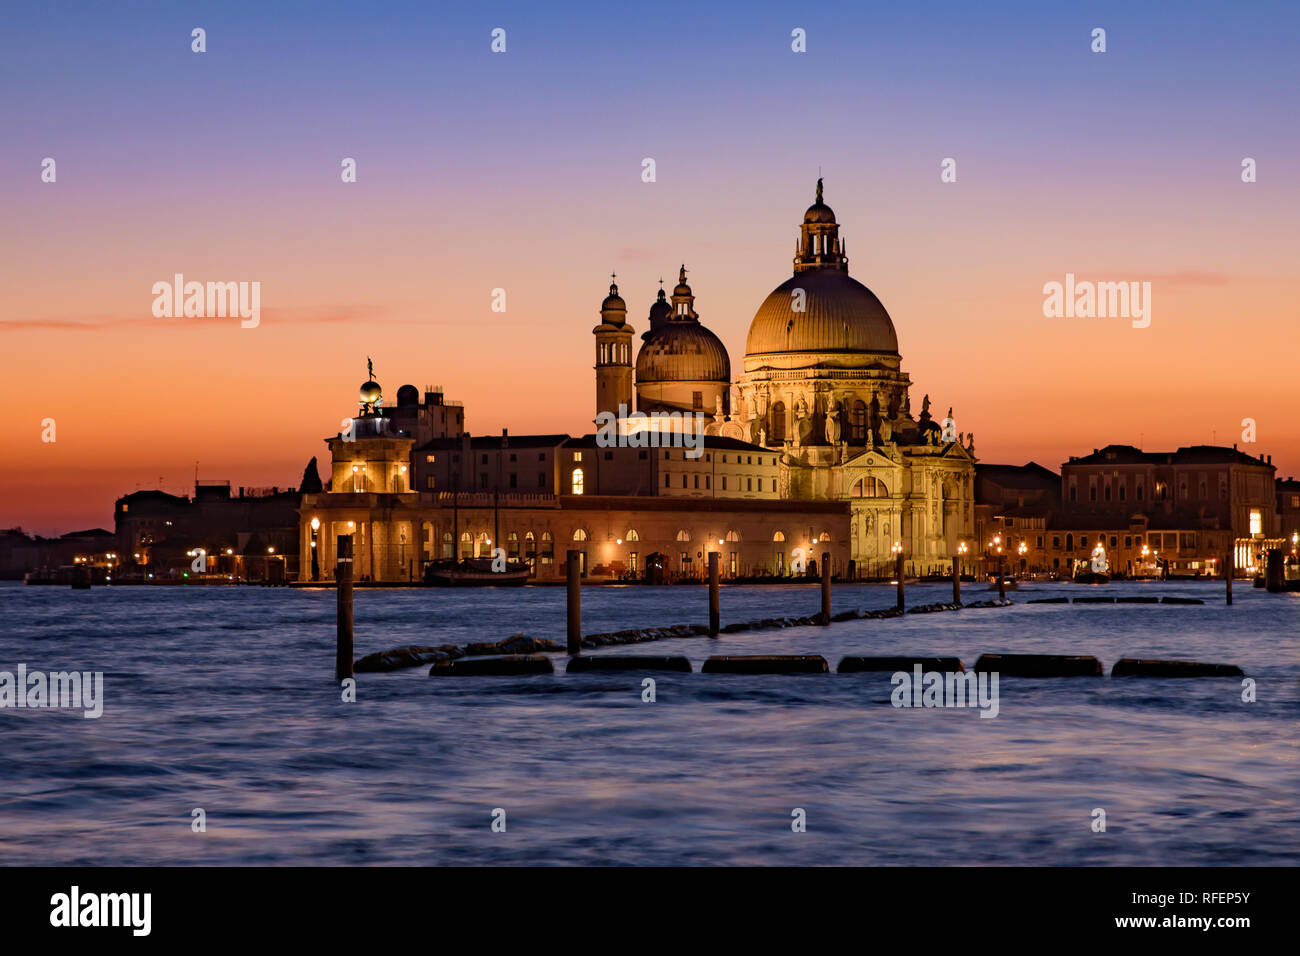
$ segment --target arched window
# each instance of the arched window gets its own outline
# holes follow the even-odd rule
[[[786,410],[783,402],[778,401],[771,406],[771,432],[769,439],[774,442],[781,442],[785,440],[786,434]]]
[[[629,529],[624,539],[631,542],[639,541],[639,534],[636,529]]]
[[[582,468],[575,468],[572,473],[572,494],[576,495],[580,495],[584,493],[584,477]]]
[[[784,542],[786,539],[784,532],[777,530],[779,531],[774,532],[772,540],[775,542]]]
[[[449,559],[454,557],[453,537],[451,532],[444,532],[442,539],[442,557]]]
[[[508,540],[508,555],[512,558],[517,558],[519,554],[519,538],[517,532],[511,531],[508,535],[507,542]]]
[[[740,537],[737,531],[733,530],[727,530],[725,537],[725,541],[728,542],[735,543],[740,541]]]
[[[461,557],[468,558],[473,556],[473,536],[468,532],[462,532],[460,540],[460,545]]]
[[[552,564],[554,557],[554,542],[551,533],[548,531],[543,533],[541,544],[541,562],[544,564]]]
[[[683,528],[676,533],[676,540],[679,542],[690,542],[691,537],[688,531]]]
[[[861,498],[884,498],[889,497],[889,491],[884,482],[872,476],[867,476],[855,483],[852,490],[851,496]]]
[[[823,531],[819,537],[819,542],[829,542],[832,540],[829,532]]]
[[[533,532],[529,531],[525,535],[525,552],[527,557],[531,560],[536,554],[536,540]]]
[[[855,400],[852,404],[849,415],[849,442],[854,444],[865,443],[867,427],[867,406],[862,400]]]
[[[574,542],[584,542],[588,540],[587,532],[584,529],[580,528],[574,531],[573,538]]]

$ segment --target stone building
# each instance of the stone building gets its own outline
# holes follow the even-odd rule
[[[193,496],[175,495],[156,490],[137,491],[117,499],[114,511],[117,548],[126,576],[156,580],[197,576],[193,569],[195,548],[204,551],[206,572],[239,580],[278,581],[294,578],[298,572],[298,507],[302,492],[320,485],[313,458],[299,487],[232,488],[229,481],[196,481]]]
[[[1267,456],[1253,457],[1233,447],[1191,446],[1172,452],[1146,452],[1128,445],[1110,445],[1063,463],[1056,488],[1049,487],[1055,475],[1039,466],[977,466],[978,553],[988,569],[999,545],[1008,557],[1008,566],[1023,572],[1071,573],[1074,562],[1088,560],[1099,543],[1104,549],[1113,574],[1154,576],[1165,566],[1172,574],[1191,576],[1219,575],[1230,552],[1237,572],[1250,575],[1261,569],[1261,554],[1273,547],[1291,547],[1278,513],[1285,499],[1273,477],[1274,468]]]
[[[846,573],[849,562],[849,508],[843,501],[793,502],[779,499],[777,452],[722,436],[703,436],[696,456],[683,447],[603,447],[594,435],[472,436],[463,430],[463,409],[457,404],[456,432],[425,439],[409,424],[424,415],[383,406],[381,388],[372,380],[362,385],[358,412],[328,444],[332,455],[330,489],[302,495],[299,513],[300,582],[331,579],[339,534],[353,535],[356,574],[360,580],[396,582],[421,581],[427,562],[448,558],[487,558],[499,547],[510,559],[526,562],[539,582],[561,580],[566,551],[578,550],[584,577],[613,578],[641,577],[652,558],[671,578],[703,575],[709,551],[718,551],[724,577],[787,575],[829,553],[835,573]],[[444,405],[440,394],[423,405],[435,409]]]
[[[1122,569],[1146,548],[1169,560],[1171,569],[1197,573],[1215,573],[1231,550],[1235,567],[1251,573],[1260,565],[1261,552],[1282,545],[1276,529],[1275,469],[1269,457],[1248,455],[1237,448],[1199,445],[1180,448],[1173,452],[1145,452],[1128,445],[1109,445],[1087,456],[1073,457],[1062,465],[1062,513],[1058,529],[1066,535],[1062,544],[1077,543],[1088,530],[1104,534],[1113,548],[1132,537],[1127,554],[1111,566]]]

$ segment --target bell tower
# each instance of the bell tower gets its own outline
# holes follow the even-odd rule
[[[632,345],[633,328],[626,321],[626,303],[620,295],[612,273],[609,294],[601,304],[601,323],[592,330],[596,343],[596,415],[608,412],[616,417],[628,414],[632,410],[633,380]]]

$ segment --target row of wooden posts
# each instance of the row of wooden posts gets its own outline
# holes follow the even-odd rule
[[[351,535],[340,535],[337,539],[337,624],[336,679],[340,680],[353,677],[353,539]],[[581,652],[581,552],[571,549],[567,554],[567,654],[575,656]],[[710,637],[716,637],[720,630],[720,585],[719,552],[708,552],[709,609],[708,632]],[[827,627],[831,622],[831,562],[829,552],[823,552],[820,567],[821,602],[820,624]],[[901,614],[905,609],[904,557],[901,552],[896,555],[897,609]],[[961,604],[960,560],[954,559],[952,563],[952,603]],[[1226,603],[1232,605],[1233,556],[1230,552],[1225,565]],[[999,600],[1005,601],[1005,555],[998,555],[998,584]]]

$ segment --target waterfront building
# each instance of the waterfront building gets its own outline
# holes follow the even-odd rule
[[[303,482],[297,487],[231,487],[230,481],[196,480],[193,497],[152,490],[135,491],[116,500],[114,509],[116,549],[124,579],[154,580],[203,577],[277,582],[298,576],[298,509],[302,492],[321,488],[314,457],[307,466]],[[195,569],[196,550],[203,551],[202,571]]]
[[[1112,571],[1128,575],[1154,575],[1163,567],[1178,575],[1219,575],[1230,552],[1237,571],[1250,575],[1262,569],[1262,555],[1270,548],[1291,546],[1280,515],[1288,497],[1274,480],[1274,468],[1268,456],[1251,456],[1234,447],[1190,446],[1171,452],[1146,452],[1128,445],[1109,445],[1086,456],[1074,456],[1062,465],[1057,491],[1049,490],[1051,472],[1031,463],[1020,470],[1013,466],[979,466],[978,500],[980,551],[991,560],[991,542],[998,536],[1013,569],[1069,574],[1075,561],[1088,560],[1097,544],[1104,546]]]
[[[1194,573],[1215,573],[1231,550],[1235,567],[1250,574],[1262,566],[1261,553],[1282,543],[1277,535],[1275,469],[1268,455],[1252,456],[1233,447],[1199,445],[1180,448],[1173,452],[1145,452],[1128,445],[1109,445],[1087,456],[1073,457],[1062,466],[1062,514],[1060,530],[1067,535],[1084,533],[1088,524],[1118,548],[1120,540],[1134,539],[1122,565],[1111,565],[1122,569],[1143,546],[1169,560],[1171,569]]]
[[[976,527],[974,539],[968,546],[968,566],[989,571],[995,571],[999,546],[1007,557],[1006,568],[1021,573],[1044,571],[1060,565],[1058,554],[1054,565],[1047,532],[1048,525],[1060,512],[1060,475],[1032,461],[1025,465],[976,464]]]
[[[380,388],[372,379],[362,386],[358,414],[327,443],[331,451],[330,489],[301,496],[298,549],[303,555],[299,581],[331,579],[339,534],[353,534],[356,576],[361,580],[401,582],[421,581],[426,563],[440,558],[490,558],[497,549],[529,566],[535,581],[562,580],[566,551],[578,550],[584,577],[603,579],[641,578],[652,564],[669,577],[701,577],[711,551],[718,551],[724,577],[788,575],[802,562],[813,565],[829,552],[836,574],[849,570],[849,509],[843,502],[783,502],[777,491],[778,457],[772,450],[720,436],[699,436],[698,450],[688,447],[604,447],[593,435],[472,436],[463,431],[417,443],[417,435],[382,406]],[[457,428],[464,425],[463,408],[457,406]],[[404,480],[417,464],[416,484]]]

